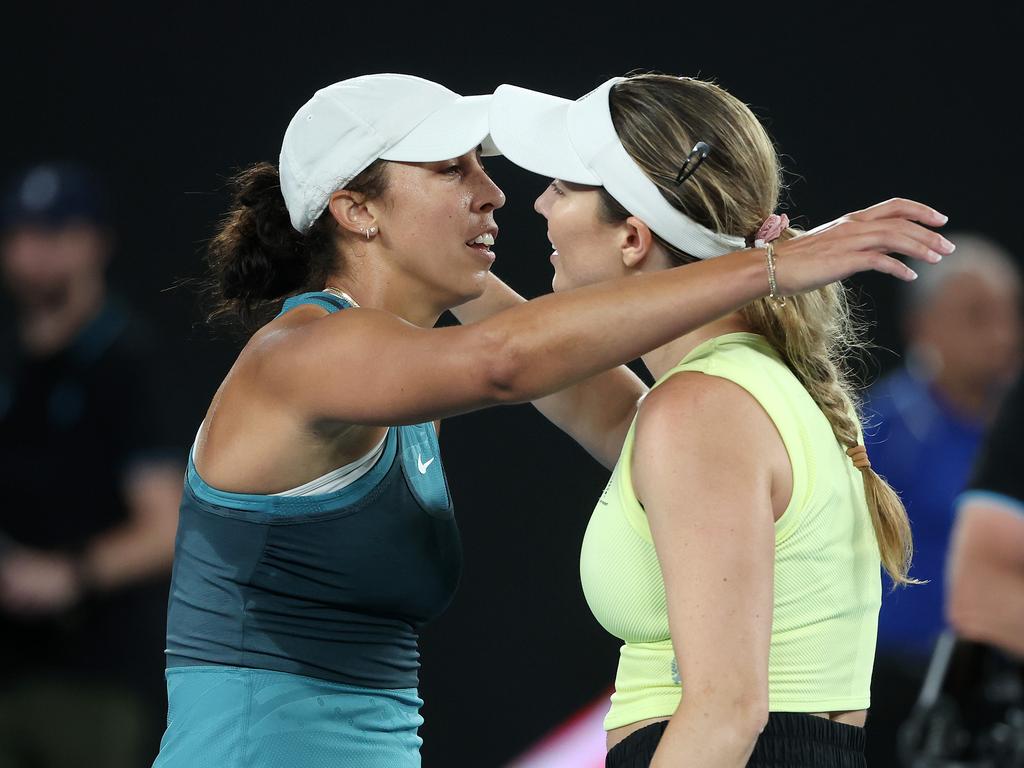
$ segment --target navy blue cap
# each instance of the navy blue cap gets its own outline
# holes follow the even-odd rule
[[[94,174],[82,167],[66,164],[44,164],[32,167],[11,182],[5,192],[0,210],[0,228],[6,231],[17,227],[32,226],[48,229],[59,229],[70,224],[84,222],[105,228],[110,222],[108,203],[104,189]]]

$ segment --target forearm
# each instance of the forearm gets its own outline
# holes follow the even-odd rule
[[[693,706],[683,703],[671,719],[662,737],[651,763],[651,768],[676,768],[690,765],[705,768],[740,768],[746,766],[759,734],[761,725],[755,726],[753,718],[743,716],[742,711],[735,707]]]
[[[1024,656],[1024,575],[1005,571],[989,571],[983,588],[975,590],[976,604],[966,607],[955,615],[955,627],[957,632],[968,639],[997,646],[1019,656]]]
[[[631,360],[736,309],[767,293],[767,282],[762,251],[742,251],[709,261],[650,274],[628,277],[539,298],[478,323],[479,330],[503,341],[505,349],[497,379],[513,401],[533,400]]]
[[[526,302],[526,299],[492,273],[488,273],[484,293],[476,299],[455,307],[450,310],[459,322],[464,325],[477,322],[489,318],[502,311]]]
[[[552,423],[571,437],[595,459],[608,469],[612,469],[619,457],[628,430],[636,413],[638,403],[647,390],[646,385],[624,365],[600,373],[550,396],[533,401],[533,405]]]
[[[604,466],[611,468],[617,460],[625,434],[635,412],[636,403],[646,390],[644,383],[623,365],[591,377],[555,393],[533,401],[533,405],[550,421],[571,437]],[[484,294],[479,298],[453,309],[453,313],[461,323],[466,324],[480,321],[525,302],[524,298],[490,272]]]
[[[115,589],[135,581],[139,581],[168,571],[173,560],[174,542],[182,487],[180,468],[171,463],[161,463],[139,466],[126,478],[124,492],[130,515],[125,522],[94,537],[81,554],[81,574],[87,588],[100,591]]]
[[[81,568],[83,578],[89,590],[106,591],[168,571],[173,560],[174,540],[173,532],[134,522],[130,522],[93,539],[82,553]]]
[[[968,639],[996,645],[1016,655],[1024,656],[1024,534],[1024,516],[1014,509],[1008,509],[990,500],[972,500],[960,507],[954,531],[947,570],[948,584],[947,607],[948,619],[957,632]]]

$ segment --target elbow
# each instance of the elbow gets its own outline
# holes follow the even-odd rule
[[[721,735],[739,750],[745,750],[753,745],[767,725],[769,714],[767,695],[743,695],[733,700],[731,706],[724,707],[714,720],[722,725],[726,732]]]
[[[533,394],[529,391],[523,350],[512,335],[502,330],[489,329],[479,333],[480,354],[477,358],[483,360],[484,384],[487,400],[496,404],[510,404],[524,402],[533,399]]]
[[[737,736],[744,744],[754,744],[768,723],[769,714],[767,697],[759,698],[740,703],[736,718]]]
[[[767,725],[769,714],[767,692],[764,696],[743,694],[735,697],[724,698],[708,707],[704,707],[703,722],[715,724],[705,734],[707,738],[717,743],[723,751],[741,753],[751,748]]]

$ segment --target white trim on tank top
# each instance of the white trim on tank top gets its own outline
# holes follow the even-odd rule
[[[372,469],[383,452],[387,437],[386,433],[384,438],[369,452],[360,458],[293,489],[269,495],[294,497],[333,493],[342,489],[354,483]]]
[[[386,432],[381,441],[365,455],[341,467],[335,469],[302,485],[284,491],[265,495],[272,496],[298,497],[332,493],[341,490],[357,481],[371,470],[382,454],[388,436]],[[193,445],[193,449],[200,433],[204,422],[201,422]]]

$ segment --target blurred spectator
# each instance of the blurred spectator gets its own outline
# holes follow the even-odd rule
[[[34,167],[13,185],[0,208],[0,267],[16,320],[0,353],[0,723],[0,765],[4,768],[67,766],[139,767],[152,761],[162,725],[164,612],[183,468],[170,459],[160,423],[161,404],[151,379],[155,348],[144,340],[136,323],[106,289],[105,270],[112,246],[105,201],[95,180],[83,170],[67,166]]]
[[[958,498],[957,516],[947,573],[947,613],[950,623],[961,637],[994,646],[1024,660],[1024,442],[1024,381],[1023,377],[1006,402],[988,438],[968,491]]]
[[[1021,279],[1012,259],[995,244],[977,235],[951,234],[958,251],[941,265],[925,271],[910,287],[903,325],[907,343],[906,365],[871,388],[864,412],[868,423],[865,436],[872,464],[903,497],[913,526],[915,551],[911,575],[928,583],[889,592],[887,579],[879,621],[878,646],[872,686],[872,704],[868,730],[868,765],[898,765],[894,747],[898,726],[908,715],[917,696],[935,640],[943,628],[944,565],[954,518],[954,500],[964,489],[979,446],[1008,387],[1020,367],[1022,347]]]

